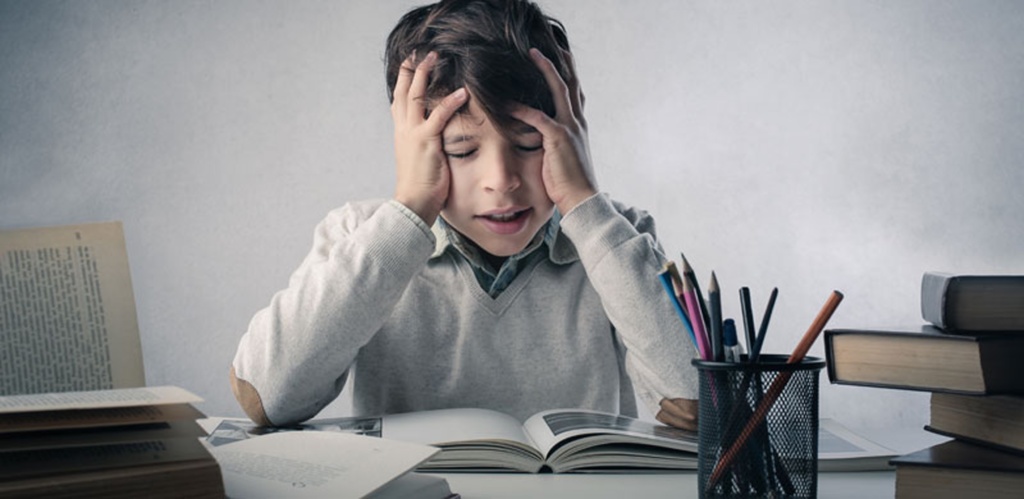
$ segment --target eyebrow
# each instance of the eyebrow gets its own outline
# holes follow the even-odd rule
[[[525,123],[516,120],[517,124],[512,127],[512,131],[517,134],[522,135],[537,133],[540,132],[534,127]]]

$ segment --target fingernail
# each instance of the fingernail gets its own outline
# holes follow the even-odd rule
[[[453,93],[453,98],[457,100],[462,100],[467,97],[467,93],[466,88],[462,87],[458,89]]]

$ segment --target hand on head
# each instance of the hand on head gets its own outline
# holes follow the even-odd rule
[[[445,203],[449,190],[450,174],[443,149],[442,133],[449,120],[466,101],[468,96],[464,88],[457,89],[440,101],[427,118],[425,96],[430,72],[437,59],[437,53],[431,52],[414,67],[414,56],[403,62],[396,82],[391,109],[395,127],[396,184],[395,199],[413,211],[429,225],[433,223]]]
[[[570,73],[568,83],[561,77],[552,62],[537,49],[530,49],[530,55],[544,76],[553,97],[556,113],[553,118],[541,111],[521,104],[512,105],[511,113],[513,117],[535,128],[542,134],[544,153],[543,178],[548,196],[558,207],[562,214],[566,213],[584,200],[597,192],[597,185],[591,163],[587,134],[587,126],[583,113],[584,98],[576,77],[570,52],[565,51],[564,55],[569,64]]]
[[[413,56],[403,62],[394,90],[392,113],[395,125],[395,150],[397,166],[396,199],[415,212],[428,224],[432,224],[446,203],[451,179],[443,147],[442,134],[447,124],[469,97],[468,93],[463,87],[444,97],[427,117],[426,93],[431,70],[437,60],[437,53],[431,52],[414,66]],[[542,111],[520,103],[511,103],[509,110],[512,117],[536,129],[543,137],[543,160],[542,177],[547,196],[564,214],[598,191],[591,164],[583,107],[584,99],[572,66],[571,53],[563,52],[570,69],[567,81],[562,78],[552,62],[537,49],[530,49],[530,55],[543,76],[553,98],[556,116],[551,117]]]

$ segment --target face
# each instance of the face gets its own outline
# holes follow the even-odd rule
[[[542,179],[542,135],[533,128],[523,124],[513,131],[511,141],[501,134],[471,97],[467,112],[455,115],[449,122],[443,132],[444,149],[451,173],[450,193],[441,214],[446,222],[491,255],[502,257],[514,255],[526,247],[537,232],[553,214],[554,204],[548,197]]]

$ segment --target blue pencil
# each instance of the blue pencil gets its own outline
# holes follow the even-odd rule
[[[677,296],[676,296],[669,271],[666,270],[658,274],[658,276],[676,311],[683,323],[695,346],[699,350],[699,346],[692,325]]]

